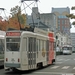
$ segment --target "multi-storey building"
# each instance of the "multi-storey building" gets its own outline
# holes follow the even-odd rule
[[[75,33],[71,33],[71,39],[72,41],[71,42],[73,50],[75,51]]]
[[[53,13],[42,13],[41,15],[40,13],[40,18],[41,22],[42,22],[48,26],[50,31],[56,32],[56,15]]]
[[[42,22],[41,23],[40,16],[42,14],[39,13],[38,8],[39,7],[34,7],[33,6],[31,15],[27,15],[27,25],[30,25],[32,27],[36,27],[40,28],[45,29],[49,28],[47,25]]]
[[[41,28],[46,30],[50,30],[51,31],[56,32],[56,22],[57,24],[56,19],[56,15],[53,13],[44,13],[40,14],[38,10],[38,7],[33,7],[32,10],[32,14],[31,15],[28,19],[27,23],[30,25],[34,25],[36,27]]]
[[[57,18],[57,26],[58,32],[65,33],[63,34],[68,34],[69,36],[70,32],[71,24],[70,23],[70,19],[67,17],[65,16],[68,14],[70,14],[70,10],[69,7],[65,7],[67,8],[52,8],[52,13],[56,14]]]

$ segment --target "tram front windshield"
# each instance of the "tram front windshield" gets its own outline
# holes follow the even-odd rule
[[[20,38],[7,38],[6,41],[6,50],[9,51],[19,51],[20,45]]]
[[[61,49],[66,50],[72,50],[72,47],[64,47]]]

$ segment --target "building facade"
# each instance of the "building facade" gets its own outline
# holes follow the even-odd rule
[[[40,13],[40,18],[41,22],[42,22],[48,26],[50,31],[56,32],[56,22],[57,24],[56,19],[56,15],[53,13],[42,13],[41,15]]]
[[[65,16],[68,14],[70,14],[70,10],[69,7],[65,7],[67,8],[52,8],[52,13],[56,14],[57,18],[57,31],[62,33],[67,34],[69,35],[70,33],[71,24],[70,23],[70,19],[67,17]]]
[[[32,26],[33,25],[36,27],[46,30],[50,30],[51,31],[56,32],[56,22],[57,24],[56,19],[56,15],[53,13],[44,13],[40,14],[38,10],[38,7],[33,7],[32,9],[32,13],[30,17],[28,19],[27,23]]]
[[[73,50],[74,52],[75,50],[75,33],[71,33],[71,42]]]

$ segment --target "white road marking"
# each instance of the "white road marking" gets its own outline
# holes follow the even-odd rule
[[[61,74],[64,75],[75,75],[73,74]]]
[[[59,61],[64,60],[62,59],[56,59]]]
[[[55,62],[58,64],[64,63],[62,62]]]
[[[51,69],[55,69],[59,67],[60,66],[55,66],[51,67]]]
[[[61,66],[52,66],[54,67],[50,67],[50,69],[56,69],[60,67]],[[67,69],[71,66],[64,66],[60,69]],[[75,69],[75,67],[72,68]]]
[[[73,68],[74,70],[75,68],[75,67]]]
[[[69,59],[64,60],[67,61],[71,59]]]
[[[67,69],[71,66],[65,66],[63,67],[61,68],[63,69]]]
[[[67,75],[74,75],[75,73],[69,73],[57,72],[35,72],[33,73],[42,74],[56,74]]]
[[[57,59],[57,61],[67,61],[71,59],[69,59]],[[74,58],[74,60],[75,60],[75,59]]]

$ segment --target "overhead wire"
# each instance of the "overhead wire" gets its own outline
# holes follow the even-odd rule
[[[35,2],[32,2],[32,3],[23,9],[22,10],[22,11],[32,4]]]
[[[26,12],[26,8],[28,7],[29,7],[31,11],[33,9],[29,6],[31,5],[35,2],[33,2],[28,5],[25,1],[21,2],[23,3],[24,9],[22,11],[25,9],[25,14]],[[32,14],[31,16],[32,16],[33,27],[35,27],[34,23],[34,19]],[[37,8],[38,6],[37,1],[35,1],[36,3]],[[38,14],[34,12],[36,11],[32,11],[35,13],[36,16]],[[24,6],[24,4],[25,4],[25,5]],[[26,4],[26,7],[25,6]]]

